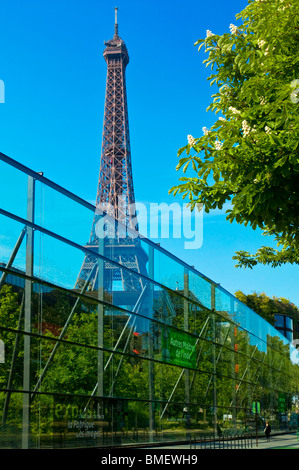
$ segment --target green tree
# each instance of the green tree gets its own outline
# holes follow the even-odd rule
[[[184,173],[191,167],[197,176],[182,176],[178,185],[169,190],[175,194],[181,193],[184,199],[188,195],[191,211],[198,204],[203,203],[206,212],[216,208],[222,209],[225,203],[231,205],[226,212],[228,221],[261,228],[264,235],[271,235],[277,243],[277,250],[263,245],[254,255],[241,250],[233,258],[238,261],[237,266],[252,267],[258,263],[268,264],[274,267],[286,263],[299,263],[298,231],[299,221],[299,210],[298,189],[299,184],[298,133],[298,106],[299,72],[298,68],[299,5],[297,0],[251,0],[246,8],[235,17],[241,22],[240,26],[230,25],[230,33],[218,35],[208,31],[206,39],[199,39],[195,44],[205,48],[208,58],[203,61],[213,72],[208,78],[211,85],[216,84],[218,88],[208,109],[220,115],[210,130],[203,128],[205,134],[197,138],[188,135],[188,144],[178,151],[179,161],[176,170],[182,169]]]
[[[0,326],[4,328],[0,330],[0,339],[3,341],[5,349],[5,360],[0,369],[0,388],[7,386],[8,377],[12,366],[11,362],[12,362],[13,353],[17,336],[13,330],[17,330],[20,312],[20,300],[19,295],[15,292],[11,286],[4,285],[0,291]],[[14,365],[14,380],[19,386],[22,382],[22,359],[23,355],[22,346],[19,349],[21,350],[16,357],[16,362]]]
[[[280,297],[275,297],[275,296],[271,298],[264,293],[258,293],[254,292],[253,294],[246,295],[241,291],[235,292],[235,296],[241,301],[273,325],[275,324],[274,314],[282,314],[294,318],[299,319],[299,309],[291,302],[287,299]]]

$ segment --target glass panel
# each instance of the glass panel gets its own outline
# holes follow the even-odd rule
[[[40,181],[36,181],[35,186],[36,201],[35,206],[35,223],[46,229],[51,231],[83,246],[88,243],[94,215],[93,211],[64,195],[56,191]]]
[[[0,449],[20,449],[22,440],[22,407],[23,397],[21,393],[11,392],[8,396],[8,393],[0,390],[0,421],[2,425],[0,429]],[[9,396],[9,407],[5,407],[8,401]]]
[[[293,319],[290,317],[286,316],[285,319],[285,324],[286,328],[293,330]]]
[[[0,447],[20,448],[24,397],[31,401],[31,426],[30,445],[34,447],[101,447],[117,445],[190,440],[190,432],[210,433],[210,436],[220,435],[221,429],[233,432],[246,429],[256,429],[252,403],[259,403],[258,433],[263,433],[263,417],[271,416],[277,430],[284,429],[297,405],[299,374],[295,348],[290,346],[291,331],[286,333],[288,338],[222,288],[146,239],[131,241],[122,238],[123,249],[111,242],[105,246],[105,259],[96,256],[102,246],[82,249],[71,242],[83,246],[88,241],[93,219],[93,211],[36,181],[35,223],[69,239],[69,244],[35,229],[32,258],[34,281],[25,282],[26,264],[30,267],[31,258],[26,255],[26,237],[23,224],[0,214],[0,418],[5,425],[0,429]],[[2,175],[5,192],[3,207],[23,217],[27,214],[27,175],[9,167]],[[8,186],[7,180],[17,182],[22,199],[19,206],[13,202],[13,185]],[[23,383],[25,365],[30,365],[30,385]],[[31,319],[31,327],[25,326],[24,316]],[[286,317],[287,326],[292,329],[292,319]],[[276,315],[278,327],[284,317]],[[142,263],[136,264],[136,251]],[[22,391],[30,387],[30,396]],[[12,194],[12,199],[5,200],[7,194]]]
[[[286,330],[286,337],[290,342],[293,341],[293,332],[288,330]]]
[[[184,266],[176,262],[172,257],[168,256],[157,248],[155,246],[155,257],[154,266],[155,280],[159,283],[175,291],[176,290],[183,294],[184,292]]]
[[[197,301],[205,307],[211,310],[211,287],[210,283],[199,276],[192,271],[189,271],[189,280],[190,298],[194,297],[196,301]]]
[[[14,250],[18,244],[19,240],[20,245],[13,260],[12,265],[15,269],[18,269],[25,273],[26,249],[25,242],[25,233],[24,226],[18,222],[15,221],[0,214],[0,225],[1,229],[0,238],[0,266],[5,267],[12,255]]]
[[[1,189],[0,200],[0,208],[5,210],[25,219],[26,219],[27,215],[27,198],[28,176],[22,172],[13,167],[6,164],[0,158],[0,185]]]
[[[275,321],[275,327],[278,328],[284,328],[284,316],[282,315],[274,315]]]

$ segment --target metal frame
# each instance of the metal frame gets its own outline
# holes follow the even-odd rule
[[[31,364],[31,336],[25,334],[24,339],[23,390],[23,412],[22,435],[22,448],[26,449],[30,447],[30,396],[31,382],[30,378]],[[26,278],[25,283],[24,316],[24,333],[31,333],[32,305],[32,282]],[[32,227],[27,226],[26,251],[26,274],[29,278],[33,276],[33,265],[34,243],[34,232]],[[27,212],[27,221],[34,223],[35,193],[35,181],[32,176],[28,176]]]
[[[30,299],[32,285],[35,279],[32,271],[33,253],[31,244],[34,232],[39,231],[66,243],[86,253],[86,248],[54,233],[35,224],[33,215],[34,199],[29,197],[28,198],[28,219],[32,219],[32,221],[27,220],[3,210],[0,210],[0,213],[26,226],[26,231],[30,233],[31,231],[31,238],[27,235],[27,254],[26,273],[23,277],[28,281],[26,290],[27,300],[27,318],[30,318],[30,311],[28,299]],[[176,293],[182,300],[184,307],[184,328],[188,330],[188,311],[187,307],[190,302],[202,309],[202,305],[195,299],[190,298],[188,279],[188,271],[186,268],[185,273],[184,293],[178,291]],[[153,295],[153,287],[156,285],[165,289],[166,295],[166,300],[171,308],[171,299],[167,292],[172,292],[172,290],[158,283],[152,279],[154,270],[154,250],[153,246],[150,246],[151,252],[149,250],[149,266],[148,277],[143,275],[143,279],[147,281],[148,285]],[[29,436],[28,431],[30,424],[26,410],[27,400],[25,400],[24,410],[23,433],[23,447],[29,446]],[[10,268],[2,269],[3,273],[14,272],[10,269],[13,262],[12,258],[16,255],[20,242],[21,234],[13,250],[10,258],[9,267]],[[154,402],[157,401],[153,395],[153,382],[150,380],[149,387],[149,404],[153,410]],[[34,182],[31,177],[29,179],[28,190],[28,195],[33,194]],[[100,249],[99,252],[95,255],[99,261],[100,265],[106,261]],[[30,390],[30,384],[28,389],[25,381],[28,379],[28,369],[24,374],[24,392]],[[211,286],[212,304],[215,307],[215,284]],[[24,331],[25,332],[24,337],[31,337],[30,323]],[[104,305],[105,303],[102,297],[97,298],[98,304]],[[104,351],[104,345],[99,342],[98,347],[98,351]],[[197,372],[198,371],[194,370],[192,382],[190,380],[190,388],[194,383],[194,377]],[[153,433],[154,427],[154,421],[152,416],[150,428]],[[34,395],[38,392],[37,388],[30,394]],[[28,353],[28,341],[24,352]],[[28,397],[29,393],[24,393],[24,396]],[[104,364],[100,359],[98,364]],[[173,397],[173,394],[168,401],[170,402]],[[215,345],[215,336],[212,343]],[[80,297],[81,292],[79,292],[77,297]],[[158,320],[152,319],[153,323]],[[196,360],[198,365],[199,356]],[[125,350],[122,352],[117,352],[121,354],[125,352]],[[98,331],[102,331],[101,326]],[[212,317],[215,313],[211,312]],[[220,315],[221,317],[221,312],[216,313]],[[155,362],[154,358],[151,365]],[[6,403],[5,410],[7,410],[7,405]],[[101,272],[104,270],[100,269],[98,270]],[[201,334],[198,338],[198,341],[201,337]],[[182,370],[180,376],[183,376]],[[166,325],[166,323],[158,322]],[[111,354],[115,353],[111,350]],[[97,396],[101,396],[100,392]],[[185,402],[188,403],[188,398]],[[151,376],[153,381],[155,379]],[[232,320],[229,321],[233,324]],[[246,331],[243,327],[242,330]],[[217,404],[215,399],[214,403]],[[20,314],[22,316],[22,310]]]
[[[26,234],[26,264],[24,297],[19,316],[19,323],[14,346],[12,365],[9,375],[3,413],[3,423],[5,423],[10,397],[14,365],[21,332],[21,323],[24,322],[23,408],[22,433],[22,448],[30,448],[30,406],[55,355],[58,347],[62,343],[79,301],[90,288],[98,293],[96,297],[98,318],[97,333],[97,383],[87,403],[86,408],[93,396],[102,397],[112,397],[114,387],[123,359],[127,354],[130,336],[136,325],[137,320],[144,318],[150,322],[149,339],[149,357],[143,358],[149,360],[149,377],[148,392],[149,414],[149,431],[152,437],[155,427],[155,391],[154,362],[160,362],[154,359],[153,328],[154,322],[167,326],[166,322],[157,321],[152,315],[154,300],[154,285],[161,287],[165,293],[163,300],[170,312],[175,311],[169,294],[171,290],[154,280],[155,249],[171,258],[184,269],[184,291],[176,293],[182,300],[183,307],[184,331],[189,332],[189,309],[190,303],[203,308],[198,299],[191,298],[189,287],[191,272],[210,283],[211,309],[206,309],[210,313],[197,339],[196,346],[200,340],[207,326],[211,321],[212,370],[204,397],[204,402],[212,383],[213,387],[214,435],[217,435],[217,406],[216,367],[226,340],[231,330],[232,322],[227,331],[226,336],[217,356],[216,351],[216,315],[222,315],[216,309],[216,288],[226,293],[220,286],[153,242],[143,239],[148,247],[148,256],[143,250],[139,239],[122,237],[119,227],[114,241],[99,238],[96,234],[96,225],[100,217],[92,205],[48,179],[1,153],[0,160],[14,167],[28,176],[27,200],[27,216],[26,220],[0,208],[0,213],[24,225],[0,280],[0,288],[4,283]],[[31,358],[30,354],[32,333],[31,325],[32,315],[32,287],[35,279],[33,274],[34,236],[35,231],[45,234],[84,252],[85,258],[80,271],[76,285],[83,281],[77,294],[77,299],[69,315],[41,374],[32,391],[30,380]],[[123,222],[126,230],[138,230],[135,210],[129,210],[135,203],[132,170],[125,73],[129,58],[125,43],[118,35],[117,9],[115,9],[115,19],[114,38],[107,42],[103,55],[107,65],[107,73],[101,160],[96,200],[96,206],[108,203],[113,207],[113,216],[118,223]],[[89,242],[86,246],[82,246],[36,224],[34,218],[36,181],[39,181],[94,213]],[[114,291],[110,280],[117,279],[122,281],[123,291],[132,294],[127,304],[132,307],[123,310],[129,315],[105,365],[104,360],[104,345],[103,331],[105,303],[104,290]],[[161,420],[173,398],[181,379],[184,375],[184,407],[189,411],[191,390],[194,384],[202,351],[201,347],[197,357],[196,368],[190,381],[191,369],[181,368],[178,378],[160,415]],[[104,374],[115,352],[121,355],[108,395],[104,389]],[[122,351],[116,350],[125,332],[129,332]],[[248,369],[249,363],[233,395],[234,401]],[[147,301],[147,316],[140,314],[140,307]],[[231,298],[231,303],[239,300]]]
[[[42,183],[90,210],[95,214],[96,206],[88,202],[66,189],[57,184],[51,180],[36,172],[17,161],[0,152],[0,160],[28,175],[34,177],[34,179]],[[165,255],[183,267],[188,268],[189,272],[193,273],[209,283],[214,285],[227,295],[232,295],[224,289],[221,285],[216,283],[211,279],[196,269],[192,266],[190,266],[185,262],[161,246],[147,238],[142,236],[142,241],[151,247]],[[26,220],[0,208],[0,213],[11,218],[15,218],[15,220]],[[238,298],[233,298],[236,302],[242,305],[242,303]],[[254,313],[255,313],[251,308],[245,307]],[[51,233],[55,236],[54,232],[48,231],[46,232]],[[62,236],[61,240],[66,240]],[[42,227],[40,227],[40,231],[42,231]],[[56,238],[60,236],[57,234]]]

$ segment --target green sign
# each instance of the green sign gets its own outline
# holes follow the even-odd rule
[[[163,359],[173,364],[178,365],[185,367],[196,368],[196,354],[195,352],[197,339],[187,334],[187,333],[170,329],[165,329],[163,333],[162,340],[163,355]]]
[[[278,400],[278,411],[281,412],[285,412],[286,410],[286,399],[285,394],[281,393],[279,393]]]
[[[252,411],[254,414],[257,413],[259,414],[260,412],[260,402],[253,402],[252,405]]]

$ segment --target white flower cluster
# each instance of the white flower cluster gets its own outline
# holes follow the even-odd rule
[[[226,121],[227,120],[223,117],[219,117],[218,120],[222,121]]]
[[[258,45],[260,48],[266,43],[265,40],[261,39],[258,40]]]
[[[236,34],[238,30],[237,26],[233,25],[235,24],[230,24],[229,28],[231,33],[232,34]]]
[[[188,135],[187,137],[188,141],[188,144],[191,146],[189,147],[193,147],[196,142],[192,135]]]
[[[260,97],[260,101],[259,99],[261,105],[263,106],[264,105],[267,103],[265,97],[261,96],[263,97]]]
[[[204,135],[208,135],[209,131],[207,127],[203,127],[202,130],[204,134]]]
[[[251,128],[246,120],[243,120],[242,123],[243,137],[245,137],[250,134],[251,130]]]
[[[270,134],[272,131],[270,127],[266,126],[265,127],[265,132],[268,134]]]
[[[258,41],[258,45],[260,49],[266,44],[266,41],[262,39],[259,39]],[[269,52],[269,48],[268,46],[265,50],[264,54],[267,55]]]
[[[243,119],[242,124],[243,137],[245,137],[251,133],[252,133],[256,132],[256,129],[249,126],[248,122],[245,119],[244,121]]]
[[[235,108],[231,106],[230,105],[229,110],[234,114],[240,114],[240,111]]]
[[[217,141],[219,140],[215,141],[215,148],[216,150],[220,150],[222,148],[223,144],[219,141]]]
[[[207,30],[206,33],[206,37],[210,37],[215,35],[209,30]]]

